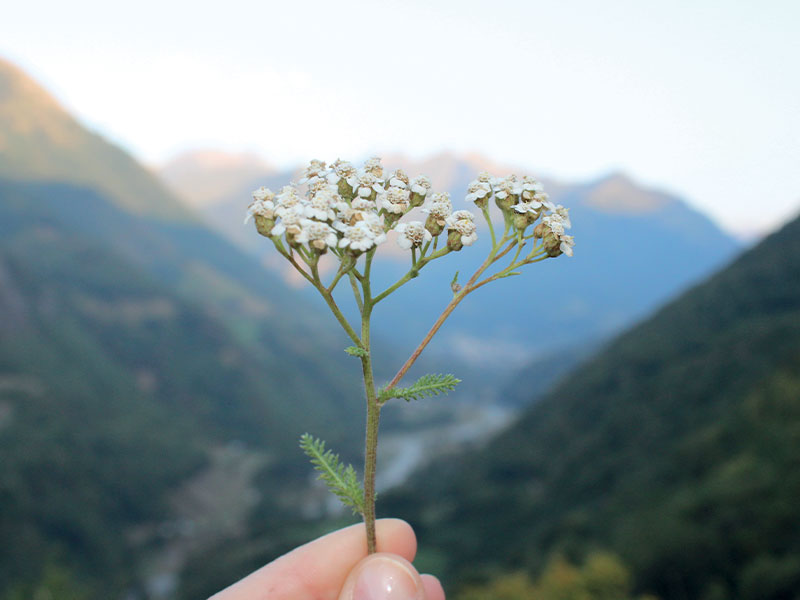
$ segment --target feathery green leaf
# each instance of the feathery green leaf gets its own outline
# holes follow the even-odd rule
[[[326,483],[330,491],[336,495],[344,504],[352,509],[355,514],[363,513],[364,507],[363,490],[353,466],[341,463],[337,454],[325,449],[325,442],[312,436],[305,432],[300,439],[300,446],[310,459],[316,470],[321,474],[317,477]]]
[[[379,397],[379,402],[384,403],[391,398],[401,398],[407,401],[418,400],[424,397],[436,396],[453,390],[456,386],[461,381],[452,375],[429,374],[423,376],[410,387],[396,387],[390,390],[381,390]]]

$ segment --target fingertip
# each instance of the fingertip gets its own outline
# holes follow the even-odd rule
[[[445,593],[439,580],[435,576],[428,574],[424,574],[420,576],[422,582],[426,600],[445,600]]]
[[[417,549],[417,543],[416,536],[411,526],[405,520],[394,518],[385,518],[376,521],[377,552],[383,552],[395,554],[401,556],[410,562],[413,562]]]

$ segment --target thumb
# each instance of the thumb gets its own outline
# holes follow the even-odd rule
[[[419,574],[409,561],[397,555],[388,553],[377,553],[368,556],[360,561],[353,569],[347,578],[339,596],[339,600],[427,600],[424,586]]]

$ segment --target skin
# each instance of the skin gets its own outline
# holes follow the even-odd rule
[[[331,533],[306,544],[279,558],[215,595],[209,600],[347,600],[348,590],[343,591],[346,582],[350,588],[350,581],[368,564],[365,540],[365,528],[363,524],[358,524]],[[377,536],[377,551],[407,565],[415,578],[419,575],[409,563],[414,559],[417,548],[416,537],[412,529],[406,522],[396,519],[382,519],[376,522]],[[421,575],[417,581],[421,589],[420,600],[445,600],[444,592],[438,580],[433,575]]]

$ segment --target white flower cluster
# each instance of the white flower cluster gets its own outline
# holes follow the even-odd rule
[[[473,202],[481,208],[486,207],[490,198],[494,196],[496,205],[512,218],[513,225],[518,230],[523,230],[541,217],[541,221],[534,231],[535,237],[543,239],[544,246],[550,256],[557,256],[563,253],[569,256],[573,256],[574,238],[565,234],[565,230],[571,227],[568,210],[560,205],[556,206],[550,200],[548,194],[544,192],[541,183],[532,177],[526,176],[519,178],[514,174],[499,178],[494,178],[484,171],[469,185],[466,200]]]
[[[329,166],[319,160],[312,160],[299,181],[286,186],[277,194],[264,187],[254,191],[245,222],[254,217],[259,232],[271,238],[285,237],[288,244],[295,247],[302,245],[319,254],[335,248],[337,254],[347,253],[357,255],[385,242],[389,231],[393,229],[397,232],[397,243],[402,249],[420,248],[446,229],[458,232],[462,246],[472,244],[477,237],[472,214],[465,210],[453,213],[448,194],[429,194],[432,185],[427,177],[421,176],[411,179],[400,169],[386,175],[379,158],[372,158],[359,169],[347,162],[338,160]],[[426,224],[419,221],[399,222],[413,208],[422,206],[427,198],[428,202],[423,210],[430,215]]]

